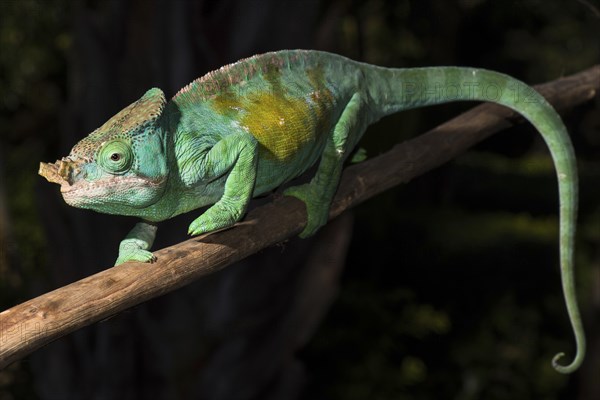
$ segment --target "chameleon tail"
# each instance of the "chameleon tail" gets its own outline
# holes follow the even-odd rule
[[[576,356],[568,366],[557,363],[564,353],[559,353],[553,358],[552,365],[560,373],[570,373],[576,370],[583,361],[586,344],[579,310],[577,305],[573,266],[574,262],[574,239],[577,214],[578,190],[576,163],[573,148],[566,129],[560,117],[548,102],[538,93],[526,84],[504,74],[486,70],[460,67],[434,67],[407,69],[388,69],[376,67],[363,70],[368,80],[370,96],[376,104],[372,108],[380,112],[374,119],[399,111],[428,105],[467,100],[494,102],[510,108],[520,114],[532,123],[542,136],[549,148],[558,178],[560,210],[560,262],[563,293],[576,342]]]

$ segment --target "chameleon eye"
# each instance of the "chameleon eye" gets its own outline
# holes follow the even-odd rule
[[[128,143],[121,140],[114,140],[107,143],[99,150],[98,157],[98,164],[109,173],[118,174],[126,172],[131,166],[133,160],[133,156],[131,148]]]

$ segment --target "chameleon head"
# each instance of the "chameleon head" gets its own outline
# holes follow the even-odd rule
[[[167,176],[166,156],[160,124],[160,120],[166,101],[162,90],[154,88],[150,90],[141,98],[121,111],[100,127],[75,145],[68,156],[53,163],[40,163],[39,174],[49,181],[60,185],[63,198],[69,205],[105,213],[125,215],[136,215],[138,210],[151,206],[161,198],[166,186]]]

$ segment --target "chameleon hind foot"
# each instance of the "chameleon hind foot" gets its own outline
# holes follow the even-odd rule
[[[326,201],[323,197],[322,193],[318,192],[313,184],[309,183],[287,188],[283,195],[295,197],[305,203],[307,214],[307,222],[305,228],[299,235],[302,238],[306,238],[311,236],[316,233],[316,231],[327,223],[328,219],[330,201]]]

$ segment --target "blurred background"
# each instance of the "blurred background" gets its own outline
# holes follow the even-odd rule
[[[557,239],[557,189],[553,167],[544,143],[531,126],[522,124],[496,135],[445,166],[375,198],[337,219],[310,240],[291,239],[191,285],[62,338],[0,372],[0,399],[149,399],[272,400],[555,399],[600,399],[600,99],[596,99],[563,114],[579,158],[581,195],[576,269],[580,303],[589,341],[588,357],[579,371],[569,377],[557,374],[549,365],[554,353],[565,350],[570,361],[575,349],[560,286]],[[260,52],[288,48],[309,48],[334,52],[362,61],[387,66],[465,65],[499,70],[535,85],[586,69],[600,61],[600,3],[596,0],[459,0],[437,1],[395,0],[179,0],[1,0],[0,5],[0,306],[1,310],[109,267],[117,257],[118,244],[136,220],[73,209],[64,204],[56,187],[37,175],[38,162],[60,159],[80,139],[155,85],[171,96],[188,82],[225,64]],[[462,103],[409,111],[382,120],[369,129],[362,145],[372,157],[439,124],[474,105]],[[161,224],[155,249],[185,240],[187,228],[197,211]]]

